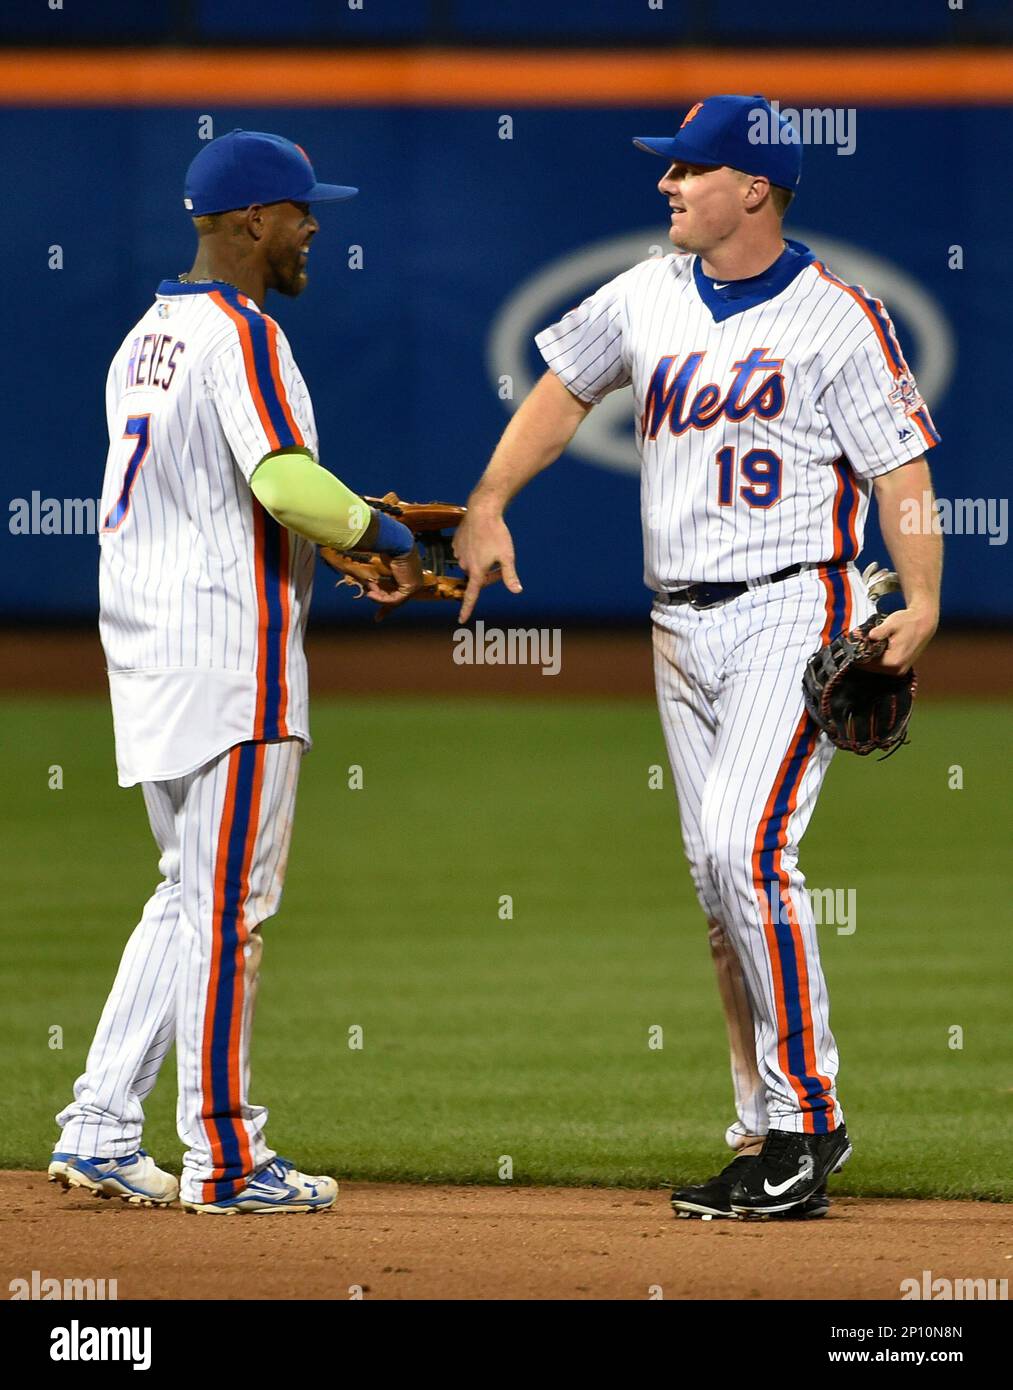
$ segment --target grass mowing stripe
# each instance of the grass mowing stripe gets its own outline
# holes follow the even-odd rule
[[[302,1164],[359,1178],[496,1182],[505,1155],[518,1182],[649,1185],[713,1172],[732,1113],[725,1039],[702,918],[688,881],[658,719],[650,703],[540,703],[395,699],[314,703],[314,750],[304,763],[287,889],[279,915],[265,927],[265,965],[253,1049],[254,1099],[271,1105],[271,1141]],[[1001,817],[1006,775],[994,752],[1012,719],[1009,705],[957,702],[919,707],[912,746],[885,764],[839,756],[803,847],[809,885],[855,893],[853,923],[819,928],[842,1059],[841,1092],[857,1153],[834,1185],[840,1192],[1009,1198],[1010,1068],[1006,852]],[[0,1059],[10,1086],[0,1165],[42,1167],[56,1133],[51,1117],[70,1094],[124,942],[155,879],[155,854],[139,791],[116,788],[109,711],[102,699],[6,700],[8,793],[3,810],[8,867],[0,958],[6,1005]],[[146,1147],[178,1169],[172,1060],[147,1106]],[[664,766],[664,789],[650,790],[649,769]],[[349,789],[351,766],[363,768],[363,790]],[[62,767],[63,790],[47,787],[53,765]],[[350,1029],[362,1028],[362,1050],[349,1047]],[[664,1047],[648,1046],[660,1026]]]

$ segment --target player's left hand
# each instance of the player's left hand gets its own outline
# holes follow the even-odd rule
[[[927,647],[938,627],[938,612],[915,608],[906,608],[887,615],[880,624],[869,632],[870,639],[886,639],[888,643],[887,649],[877,661],[870,663],[864,668],[871,672],[893,675],[899,675],[911,669]]]

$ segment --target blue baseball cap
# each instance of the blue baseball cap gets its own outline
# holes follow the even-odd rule
[[[268,204],[285,201],[313,203],[351,198],[358,193],[357,187],[318,183],[311,163],[303,148],[279,135],[236,129],[206,144],[188,167],[184,185],[184,208],[194,216],[245,208],[253,204]]]
[[[753,175],[764,175],[772,184],[794,191],[801,177],[802,151],[797,129],[762,96],[718,95],[691,106],[675,137],[635,137],[633,143],[640,148],[664,157],[671,162],[728,167]]]

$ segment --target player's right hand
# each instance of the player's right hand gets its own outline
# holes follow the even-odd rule
[[[489,581],[490,572],[498,569],[498,576],[512,593],[522,593],[522,586],[516,571],[512,537],[500,512],[470,508],[454,534],[453,549],[460,568],[468,574],[468,582],[458,618],[459,623],[467,622],[472,613],[481,590]]]

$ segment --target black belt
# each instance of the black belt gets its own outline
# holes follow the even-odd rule
[[[726,602],[743,594],[752,586],[748,582],[730,582],[726,583],[697,583],[676,591],[659,593],[656,597],[661,602],[667,604],[689,603],[696,609],[704,609]],[[798,574],[809,566],[800,563],[785,568],[752,583],[777,583]],[[838,569],[840,565],[833,565],[829,568]]]

